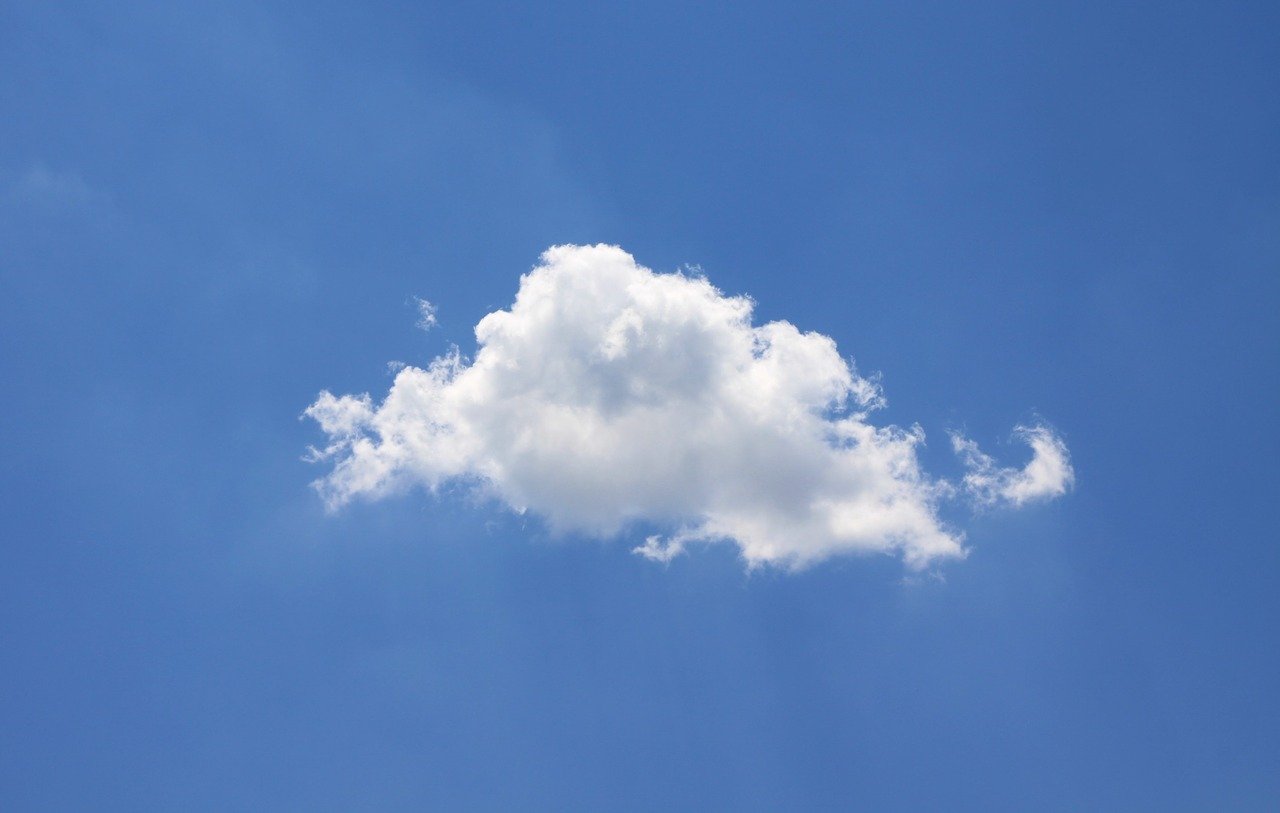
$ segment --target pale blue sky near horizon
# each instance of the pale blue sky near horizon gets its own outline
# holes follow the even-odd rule
[[[719,4],[119,3],[0,3],[0,397],[0,808],[7,810],[1271,810],[1280,798],[1280,655],[1275,647],[1280,366],[1280,8],[1270,4]],[[960,429],[1008,464],[1026,460],[1010,428],[1039,416],[1065,437],[1077,474],[1075,490],[1054,503],[947,515],[965,532],[969,556],[917,580],[892,556],[839,557],[801,571],[747,570],[731,545],[698,548],[664,566],[630,554],[643,528],[610,540],[567,538],[459,490],[358,503],[329,515],[309,483],[326,470],[301,459],[322,433],[299,415],[320,391],[386,393],[389,361],[425,364],[454,343],[471,353],[476,321],[511,302],[521,277],[549,245],[615,243],[658,272],[694,265],[726,293],[753,296],[758,321],[782,319],[832,337],[864,373],[880,372],[889,406],[871,420],[924,428],[923,466],[940,478],[960,475],[946,432]],[[437,305],[437,327],[419,331],[414,296]]]

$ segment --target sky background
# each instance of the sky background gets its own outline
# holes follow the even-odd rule
[[[0,2],[0,742],[0,806],[7,810],[699,809],[1271,810],[1280,796],[1277,397],[1280,393],[1280,8],[1273,4],[866,5],[642,4],[94,4]],[[472,352],[475,321],[512,300],[519,278],[550,244],[616,242],[656,271],[696,264],[727,293],[753,295],[759,317],[829,334],[864,372],[881,371],[889,406],[872,420],[924,427],[931,474],[959,475],[945,432],[960,428],[1005,463],[1026,459],[1009,428],[1040,415],[1067,439],[1077,488],[1057,503],[962,518],[971,555],[914,581],[893,557],[839,558],[797,573],[745,570],[731,545],[700,549],[663,567],[628,553],[637,540],[557,539],[533,518],[422,493],[325,514],[302,453],[323,435],[299,415],[320,391],[386,393],[388,360],[424,364],[454,342]],[[416,330],[415,295],[439,305],[437,329]]]

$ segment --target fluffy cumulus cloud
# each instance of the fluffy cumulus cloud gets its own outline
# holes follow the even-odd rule
[[[555,246],[524,276],[512,307],[486,315],[475,327],[478,350],[470,361],[454,350],[423,368],[404,366],[381,404],[364,395],[335,396],[325,391],[306,411],[329,437],[313,458],[333,461],[333,469],[315,484],[330,507],[419,487],[434,490],[447,483],[462,483],[511,507],[542,516],[552,528],[610,537],[637,523],[669,529],[634,548],[642,556],[666,562],[692,544],[730,540],[749,563],[799,567],[836,554],[856,552],[898,553],[911,568],[965,555],[962,535],[939,520],[938,505],[960,489],[922,473],[915,451],[924,438],[920,428],[874,427],[867,416],[884,402],[877,382],[860,376],[828,337],[779,321],[753,326],[751,299],[726,296],[701,277],[651,272],[616,246]],[[958,440],[972,465],[964,485],[976,495],[1019,503],[1066,488],[1071,472],[1060,440],[1038,428],[1027,432],[1037,457],[1019,474],[999,469],[968,441]]]

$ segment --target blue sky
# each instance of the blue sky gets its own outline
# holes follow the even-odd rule
[[[1276,9],[1268,4],[815,7],[369,4],[0,4],[0,369],[4,369],[0,506],[0,807],[16,810],[512,809],[1265,810],[1280,798],[1275,509],[1280,322],[1280,117]],[[664,565],[633,556],[643,522],[608,540],[555,532],[534,512],[519,515],[460,486],[355,502],[332,514],[309,484],[330,469],[301,459],[324,434],[300,414],[322,392],[387,394],[389,360],[423,366],[454,344],[475,354],[474,325],[511,299],[549,245],[615,243],[659,273],[694,265],[728,295],[750,294],[757,324],[782,319],[832,338],[862,373],[880,372],[888,406],[868,420],[925,430],[919,461],[932,477],[960,480],[946,433],[959,430],[1004,464],[1027,462],[1012,427],[1044,420],[1069,446],[1076,485],[1064,498],[1011,510],[940,507],[970,553],[918,576],[896,555],[837,555],[800,570],[747,567],[733,544],[702,545]],[[413,296],[436,303],[438,326],[420,331]]]

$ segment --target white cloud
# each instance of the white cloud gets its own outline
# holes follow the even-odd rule
[[[1033,453],[1031,461],[1021,469],[997,466],[991,457],[982,452],[975,442],[958,433],[952,433],[953,450],[962,458],[967,470],[963,483],[965,490],[981,505],[993,505],[1003,503],[1019,506],[1029,502],[1057,497],[1066,493],[1074,483],[1074,473],[1065,443],[1049,429],[1043,425],[1015,427],[1015,435],[1029,444]]]
[[[877,381],[859,376],[828,336],[802,332],[784,320],[753,327],[751,299],[726,296],[701,277],[653,273],[616,246],[556,246],[543,254],[540,266],[524,276],[512,307],[486,315],[474,328],[479,350],[470,362],[455,350],[423,368],[401,368],[386,399],[377,405],[366,395],[337,397],[325,391],[306,411],[330,438],[312,459],[333,459],[334,469],[315,484],[332,509],[358,497],[376,498],[419,485],[432,490],[459,481],[520,511],[534,511],[554,528],[608,537],[640,521],[674,530],[667,540],[651,535],[636,553],[667,562],[692,543],[732,540],[749,563],[798,567],[841,553],[897,553],[913,568],[964,555],[963,536],[940,521],[936,506],[955,489],[921,472],[915,449],[925,439],[920,428],[875,427],[866,418],[884,400]]]
[[[412,300],[419,314],[419,318],[416,325],[420,329],[427,331],[437,326],[437,309],[435,305],[426,299],[414,296]]]
[[[646,538],[645,543],[632,549],[634,553],[655,562],[668,563],[685,551],[684,545],[685,539],[679,535],[664,540],[660,535],[651,535]]]

